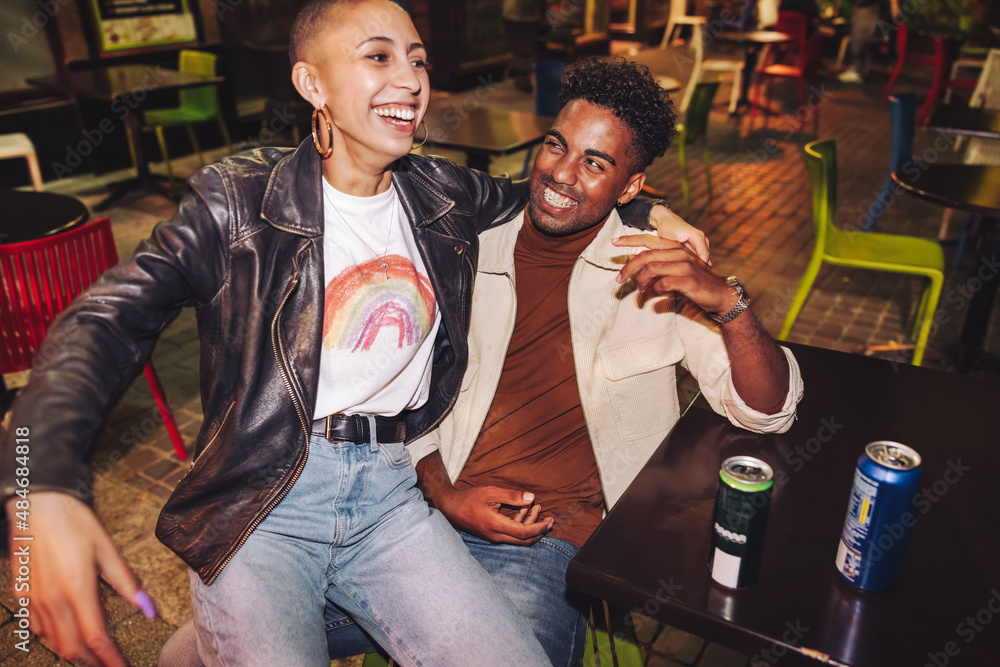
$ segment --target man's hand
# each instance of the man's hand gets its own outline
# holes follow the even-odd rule
[[[682,294],[705,311],[724,314],[733,308],[739,300],[739,295],[735,289],[726,284],[725,279],[714,272],[709,265],[679,242],[644,234],[620,237],[612,241],[617,247],[644,248],[624,265],[617,278],[618,283],[624,283],[633,277],[640,290],[652,295],[663,295],[673,291]]]
[[[550,530],[554,522],[552,518],[538,520],[540,505],[533,505],[534,497],[532,493],[511,490],[493,486],[478,486],[463,490],[454,489],[438,498],[433,499],[434,503],[457,529],[497,543],[530,545],[536,542]],[[503,506],[521,507],[515,518],[509,518],[500,512]]]
[[[690,225],[666,206],[656,205],[651,210],[649,224],[656,229],[659,237],[676,241],[690,249],[697,256],[709,265],[711,264],[709,241],[702,231]]]
[[[621,270],[617,278],[620,284],[634,277],[638,289],[653,295],[662,295],[673,291],[683,295],[700,308],[711,313],[726,314],[738,303],[740,294],[706,264],[677,242],[646,235],[632,235],[612,240],[615,246],[647,248],[630,259]],[[748,308],[728,323],[719,326],[730,360],[733,384],[740,397],[752,408],[766,414],[775,414],[782,408],[788,391],[789,367],[784,354]]]
[[[51,642],[56,652],[65,658],[81,665],[105,667],[125,667],[125,663],[109,633],[99,599],[98,576],[102,576],[126,599],[141,607],[148,618],[155,614],[151,601],[140,589],[137,581],[92,510],[80,501],[66,494],[55,492],[37,492],[30,495],[30,514],[33,540],[29,542],[10,542],[12,555],[16,545],[31,544],[30,591],[15,591],[15,597],[30,597],[31,629]],[[10,525],[14,525],[14,498],[6,503]],[[16,581],[18,566],[15,558],[10,559]]]
[[[516,491],[492,486],[479,486],[461,490],[456,489],[452,483],[439,451],[434,451],[418,461],[416,465],[419,485],[428,500],[445,515],[455,528],[497,543],[529,545],[534,543],[550,530],[554,522],[552,518],[539,519],[540,505],[533,505],[534,495],[529,492]],[[521,508],[513,519],[499,512],[505,506]]]

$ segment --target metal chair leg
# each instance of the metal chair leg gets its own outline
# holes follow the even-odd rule
[[[191,143],[199,160],[200,166],[205,167],[206,163],[194,130],[193,125],[187,124],[185,127]]]
[[[172,189],[174,180],[171,163],[165,139],[163,126],[157,125],[155,129],[157,137],[168,178],[168,186]]]
[[[187,460],[186,449],[181,435],[177,426],[171,409],[168,403],[156,370],[151,361],[148,361],[144,369],[144,374],[148,383],[155,402],[160,412],[177,456],[179,460]]]
[[[786,340],[805,302],[817,276],[822,263],[822,258],[819,254],[814,254],[800,282],[799,286],[791,304],[782,328],[779,334],[778,339],[783,341]]]

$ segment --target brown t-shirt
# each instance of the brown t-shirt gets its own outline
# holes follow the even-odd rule
[[[601,229],[601,224],[568,237],[552,238],[543,234],[526,218],[515,245],[514,260],[518,307],[515,326],[494,401],[470,457],[455,487],[490,485],[533,492],[541,508],[540,516],[556,518],[551,535],[581,547],[602,519],[603,499],[596,463],[582,411],[574,364],[567,301],[569,281],[573,264]],[[517,511],[512,509],[504,514],[513,515]]]

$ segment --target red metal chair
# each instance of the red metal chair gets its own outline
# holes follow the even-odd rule
[[[896,41],[897,59],[888,81],[883,91],[883,96],[888,98],[891,93],[893,86],[903,67],[906,63],[925,64],[935,64],[934,54],[908,51],[908,43],[909,39],[907,22],[903,22],[898,25],[896,31]]]
[[[820,43],[818,37],[811,47],[807,41],[808,19],[805,15],[794,12],[779,12],[774,30],[791,35],[793,39],[789,46],[783,46],[783,51],[779,58],[792,56],[792,63],[772,62],[761,67],[756,74],[755,90],[750,117],[754,118],[761,101],[760,96],[763,79],[768,78],[764,103],[766,105],[771,98],[774,79],[779,77],[794,78],[798,80],[798,101],[799,109],[804,109],[806,105],[806,82],[810,75],[813,62],[810,56]],[[812,109],[814,126],[818,128],[819,107]],[[796,114],[800,119],[802,114]]]
[[[910,47],[907,22],[899,24],[897,28],[897,60],[882,94],[886,99],[890,96],[893,86],[904,65],[908,63],[928,65],[934,65],[934,71],[930,89],[922,106],[917,110],[917,124],[922,125],[926,123],[940,92],[946,83],[950,66],[945,37],[938,36],[932,37],[934,53],[913,51]]]
[[[49,323],[101,274],[119,261],[108,216],[69,231],[41,239],[11,244],[0,245],[0,366],[0,374],[29,370],[33,356],[42,345]],[[148,360],[144,373],[177,455],[182,461],[187,458],[185,447],[152,362]]]

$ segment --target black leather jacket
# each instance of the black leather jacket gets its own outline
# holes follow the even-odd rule
[[[51,330],[35,361],[31,381],[15,402],[12,426],[30,428],[32,491],[60,490],[87,500],[90,494],[88,466],[82,461],[111,407],[141,370],[159,334],[185,305],[196,307],[201,347],[200,372],[204,420],[196,443],[194,464],[161,510],[156,535],[210,584],[247,537],[289,490],[304,466],[317,392],[323,309],[323,208],[320,160],[308,138],[298,150],[262,148],[228,158],[197,173],[174,218],[160,223],[132,257],[110,270],[68,308]],[[478,253],[477,233],[494,221],[512,219],[524,206],[527,187],[458,167],[446,160],[405,155],[394,166],[393,183],[410,221],[443,318],[434,352],[430,397],[424,406],[406,414],[409,440],[433,428],[454,403],[467,362],[469,311]],[[14,429],[2,446],[2,496],[14,492]],[[647,218],[648,206],[630,206],[630,218]]]

